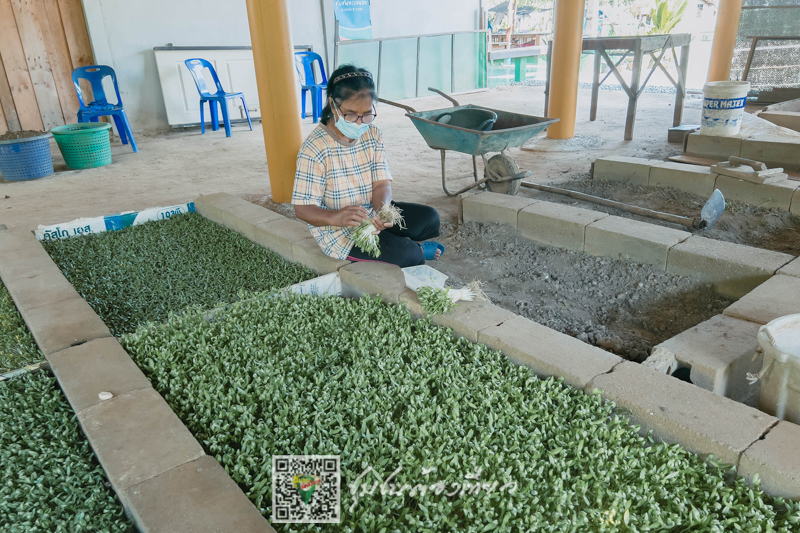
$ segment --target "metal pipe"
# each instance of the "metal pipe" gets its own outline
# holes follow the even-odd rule
[[[440,33],[422,34],[407,35],[392,37],[357,40],[348,40],[340,41],[339,44],[343,46],[363,44],[381,41],[409,39],[414,39],[422,37],[430,37],[447,36],[457,34],[465,34],[488,33],[488,30],[470,30],[466,31],[460,31]]]
[[[520,184],[525,187],[545,192],[567,196],[580,200],[605,206],[648,217],[665,221],[686,227],[690,229],[699,229],[700,218],[695,219],[652,210],[626,204],[587,194],[554,187],[526,182]]]
[[[416,64],[415,95],[417,97],[419,97],[419,92],[420,70],[420,64],[421,42],[421,37],[417,37],[417,47]]]

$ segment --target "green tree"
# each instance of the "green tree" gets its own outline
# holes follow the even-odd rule
[[[648,34],[669,34],[680,21],[688,4],[688,0],[685,0],[672,10],[669,6],[669,0],[656,0],[656,5],[651,11],[650,15],[652,27]]]

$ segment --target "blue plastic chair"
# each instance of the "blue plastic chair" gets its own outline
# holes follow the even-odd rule
[[[322,109],[323,94],[327,86],[327,79],[322,59],[320,55],[309,51],[295,52],[296,62],[304,68],[301,76],[305,80],[301,88],[302,118],[306,119],[306,93],[311,91],[312,102],[313,122],[317,123],[321,115]],[[321,82],[317,83],[313,67],[314,63],[318,63],[318,67],[321,77]]]
[[[77,115],[78,123],[97,122],[99,116],[112,116],[116,125],[120,139],[123,144],[130,142],[133,152],[139,151],[132,133],[128,119],[125,113],[120,95],[118,84],[115,72],[112,67],[101,65],[92,65],[74,69],[72,73],[72,80],[77,93],[80,106]],[[111,76],[116,94],[117,105],[108,102],[103,88],[102,81],[107,76]],[[84,100],[84,96],[79,82],[81,78],[90,81],[94,100],[87,104]]]
[[[209,61],[199,58],[185,60],[186,65],[192,75],[200,95],[200,112],[201,134],[205,134],[204,103],[209,102],[210,114],[213,132],[220,128],[217,113],[217,103],[219,103],[222,114],[226,135],[231,138],[231,125],[228,113],[227,100],[240,98],[242,102],[250,129],[252,130],[252,124],[243,93],[239,92],[233,93],[225,93],[214,68]],[[203,69],[209,68],[217,92],[211,93],[205,80]]]

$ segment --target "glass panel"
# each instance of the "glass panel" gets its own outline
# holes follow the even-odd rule
[[[421,38],[420,49],[420,67],[419,96],[428,96],[435,93],[428,92],[427,87],[433,87],[448,93],[451,91],[451,60],[452,38],[449,34],[444,36],[428,37]]]
[[[338,66],[352,64],[358,67],[367,69],[375,76],[377,76],[379,42],[359,43],[353,42],[351,43],[338,45]]]
[[[415,97],[416,89],[416,72],[417,38],[389,40],[383,42],[381,75],[379,93],[382,98],[396,100]]]

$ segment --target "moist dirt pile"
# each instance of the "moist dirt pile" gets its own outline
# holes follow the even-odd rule
[[[719,313],[734,301],[716,293],[713,287],[689,277],[673,276],[652,266],[593,256],[583,253],[537,244],[521,236],[519,230],[504,225],[467,223],[461,226],[443,225],[442,237],[448,253],[430,265],[451,277],[447,283],[457,287],[477,278],[483,282],[483,289],[493,303],[546,326],[635,361],[641,361],[648,356],[653,346],[686,330]]]

